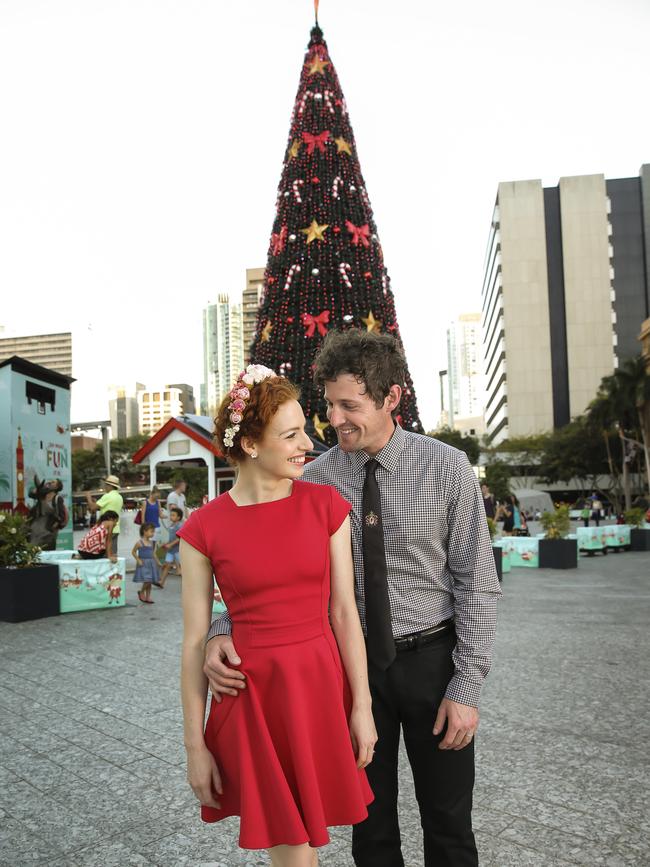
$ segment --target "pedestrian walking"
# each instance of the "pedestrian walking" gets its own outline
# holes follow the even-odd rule
[[[350,542],[350,505],[333,487],[299,481],[312,441],[305,435],[305,419],[295,386],[262,366],[250,365],[217,413],[215,440],[239,470],[234,488],[194,512],[179,532],[184,571],[182,688],[189,781],[200,802],[202,820],[213,823],[233,814],[241,817],[239,843],[243,849],[268,849],[274,867],[312,867],[318,863],[314,848],[329,842],[327,827],[363,821],[372,795],[364,770],[372,759],[376,736],[371,708],[365,648],[354,595],[354,578]],[[206,681],[203,671],[205,637],[210,618],[214,573],[226,603],[248,688],[239,697],[212,701],[204,732]]]
[[[183,521],[189,516],[189,514],[186,503],[186,497],[185,493],[187,488],[187,482],[183,479],[175,481],[173,491],[168,494],[166,502],[166,506],[168,513],[170,512],[172,507],[180,509]]]
[[[154,601],[150,598],[152,585],[159,584],[160,564],[156,554],[154,539],[155,528],[152,523],[146,522],[140,526],[140,538],[135,544],[132,550],[132,555],[137,563],[132,582],[143,585],[138,592],[138,599],[144,603],[153,604]]]
[[[589,523],[591,514],[591,510],[587,504],[581,509],[580,516],[584,523],[584,527],[589,527]]]
[[[602,501],[600,499],[594,492],[592,495],[591,510],[592,508],[591,516],[595,523],[595,526],[598,527],[600,523],[601,515],[603,507]]]
[[[166,552],[163,566],[158,585],[162,590],[165,585],[169,571],[175,567],[180,569],[179,542],[178,532],[184,524],[182,511],[179,507],[173,506],[170,510],[169,520],[165,525],[168,531],[168,542],[161,546]]]
[[[111,511],[116,513],[120,516],[123,509],[124,502],[122,496],[119,491],[120,487],[119,477],[113,475],[109,475],[102,480],[104,487],[104,493],[97,501],[93,498],[90,492],[86,492],[86,498],[87,506],[92,515],[98,513],[100,517],[107,511]],[[113,529],[112,538],[112,548],[114,556],[118,556],[118,545],[120,530],[120,521],[119,518]]]
[[[162,512],[162,508],[160,502],[160,490],[154,485],[149,495],[143,502],[139,512],[139,524],[149,523],[153,524],[155,529],[154,536],[154,542],[158,543],[160,540],[160,535]]]
[[[114,511],[108,510],[102,514],[98,521],[81,539],[78,547],[77,558],[89,560],[107,558],[113,563],[117,562],[117,557],[113,550],[113,532],[120,516]]]
[[[491,493],[488,485],[484,483],[481,486],[486,517],[495,519],[496,514],[496,503],[494,495]]]
[[[480,689],[489,670],[496,623],[496,605],[500,592],[481,493],[475,476],[464,453],[434,439],[404,430],[396,421],[406,366],[399,343],[389,335],[352,331],[328,333],[315,364],[315,377],[324,387],[329,422],[338,435],[338,445],[308,464],[303,479],[332,486],[352,505],[352,538],[358,608],[366,635],[372,706],[378,734],[374,761],[368,766],[368,778],[375,796],[367,820],[353,827],[353,855],[356,867],[403,867],[397,806],[399,742],[402,731],[414,779],[424,838],[425,866],[477,867],[478,861],[471,820],[474,773],[474,738],[478,726]],[[238,671],[240,632],[231,632],[231,610],[212,623],[207,644],[205,669],[212,691],[239,702],[247,689],[246,659]],[[255,547],[255,529],[246,544]]]

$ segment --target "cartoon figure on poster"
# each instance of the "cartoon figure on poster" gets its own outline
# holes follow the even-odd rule
[[[69,514],[62,494],[63,486],[61,479],[41,480],[35,474],[34,485],[30,489],[28,495],[35,503],[29,511],[30,535],[30,542],[47,551],[55,550],[59,530],[65,528],[68,522]]]

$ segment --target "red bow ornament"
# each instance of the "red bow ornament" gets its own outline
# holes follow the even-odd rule
[[[321,336],[325,336],[327,332],[327,323],[329,322],[330,314],[330,310],[324,310],[317,316],[307,313],[303,313],[302,318],[302,323],[306,328],[305,337],[313,337],[316,328],[318,328],[318,332]]]
[[[287,226],[283,225],[279,233],[272,233],[271,239],[272,255],[277,255],[282,252],[285,246],[287,235]]]
[[[346,220],[346,227],[352,235],[352,243],[357,246],[360,242],[365,248],[370,246],[368,238],[370,233],[369,225],[365,224],[362,226],[356,226],[348,220]]]
[[[307,146],[307,154],[311,156],[316,146],[323,154],[325,151],[325,145],[330,135],[329,130],[325,130],[318,135],[314,135],[308,132],[303,132],[302,135],[303,140]]]

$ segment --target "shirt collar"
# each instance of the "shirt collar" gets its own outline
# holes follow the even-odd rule
[[[393,473],[397,467],[399,459],[406,443],[406,436],[404,430],[397,424],[391,437],[384,447],[377,454],[373,456],[364,451],[360,451],[349,454],[353,469],[357,473],[364,469],[369,460],[373,458],[384,468],[390,473]]]

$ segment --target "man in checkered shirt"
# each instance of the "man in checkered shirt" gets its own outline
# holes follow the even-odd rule
[[[424,835],[424,862],[427,867],[477,867],[478,859],[471,822],[474,775],[474,737],[479,721],[478,705],[482,683],[489,670],[495,631],[497,598],[501,595],[479,485],[464,453],[431,438],[406,431],[395,423],[405,375],[405,361],[398,342],[388,335],[352,331],[328,334],[316,361],[315,377],[324,386],[330,424],[336,429],[339,444],[306,466],[303,480],[333,485],[352,505],[351,521],[357,603],[365,633],[362,503],[366,462],[376,459],[375,476],[380,493],[389,602],[396,657],[385,671],[369,662],[369,676],[378,741],[374,757],[366,772],[375,795],[367,820],[353,827],[353,857],[357,867],[403,867],[397,809],[399,736],[402,731],[412,771]],[[227,613],[212,624],[207,647],[205,671],[218,701],[220,692],[235,695],[244,685],[244,675],[225,664],[238,664]]]

